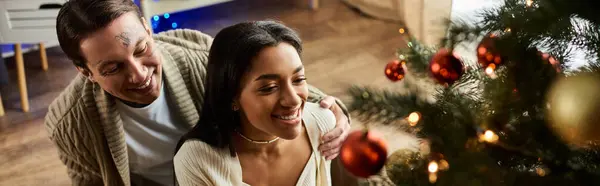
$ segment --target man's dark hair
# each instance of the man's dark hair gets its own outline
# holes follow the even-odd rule
[[[73,62],[77,66],[87,69],[86,61],[81,52],[81,40],[93,33],[104,28],[114,20],[122,15],[133,11],[141,19],[141,13],[138,7],[134,4],[132,0],[69,0],[63,5],[58,14],[56,25],[56,29],[59,42],[62,49],[65,53]]]

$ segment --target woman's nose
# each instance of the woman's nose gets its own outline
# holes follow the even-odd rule
[[[302,99],[301,99],[293,85],[288,85],[283,88],[281,94],[281,99],[280,104],[285,107],[289,107],[294,108],[298,106],[302,103]]]

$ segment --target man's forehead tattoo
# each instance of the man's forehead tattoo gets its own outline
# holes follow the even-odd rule
[[[123,32],[116,36],[114,37],[121,41],[123,45],[127,47],[131,44],[130,33],[126,31],[124,32]]]
[[[124,29],[126,30],[122,32],[118,35],[114,37],[119,40],[124,46],[128,47],[131,43],[131,35],[137,31],[139,31],[139,26],[128,26]]]

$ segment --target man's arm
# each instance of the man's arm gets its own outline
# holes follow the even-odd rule
[[[86,148],[84,144],[86,137],[80,134],[90,128],[82,128],[68,124],[73,124],[86,121],[85,117],[80,114],[77,118],[75,113],[78,109],[73,105],[73,103],[61,95],[49,107],[49,109],[44,121],[45,126],[51,141],[55,144],[60,160],[63,162],[67,169],[68,176],[70,177],[72,185],[81,186],[94,185],[104,185],[100,174],[97,168],[94,168],[89,164],[98,163],[90,159],[91,156],[90,149]]]
[[[329,97],[327,95],[317,88],[309,84],[307,84],[309,92],[308,100],[306,101],[314,103],[319,103],[325,99],[327,97]],[[350,116],[349,112],[347,108],[339,99],[335,98],[335,102],[337,106],[339,106],[344,115],[346,115],[347,119],[348,119],[348,123],[350,123]],[[337,116],[336,119],[338,119]]]
[[[314,87],[315,86],[308,85],[309,95],[308,102],[320,102],[321,107],[329,109],[333,112],[336,118],[336,127],[332,130],[321,137],[321,145],[318,147],[321,153],[326,159],[331,160],[337,157],[339,153],[339,150],[348,133],[350,129],[350,116],[348,111],[343,103],[338,99],[331,96],[327,96],[321,91]]]
[[[87,166],[81,162],[81,158],[78,158],[76,151],[76,146],[71,140],[71,134],[64,132],[59,132],[55,128],[50,134],[50,138],[52,142],[56,145],[58,153],[60,160],[64,163],[67,168],[67,173],[71,180],[71,184],[75,186],[99,185],[104,185],[100,174],[90,168],[90,166]]]

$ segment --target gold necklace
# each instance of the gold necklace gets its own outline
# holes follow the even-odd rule
[[[262,144],[268,144],[274,142],[279,139],[279,137],[273,138],[275,139],[265,141],[261,141],[253,140],[245,136],[239,132],[240,131],[235,130],[236,133],[246,140],[253,143]]]

